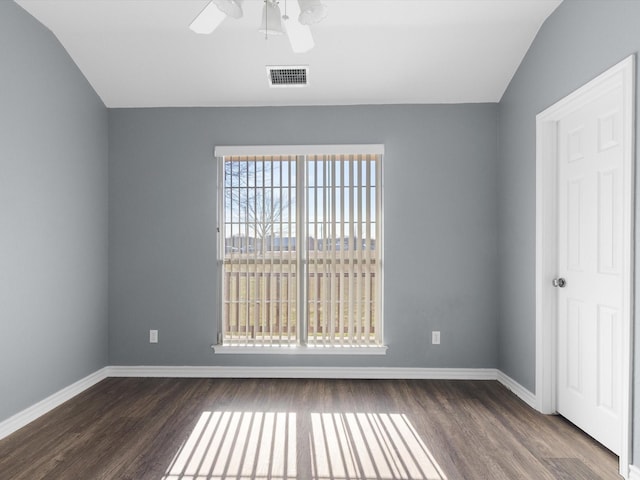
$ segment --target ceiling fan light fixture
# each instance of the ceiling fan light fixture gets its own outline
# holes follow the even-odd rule
[[[220,11],[233,18],[238,19],[243,16],[242,4],[243,0],[212,0],[212,3],[214,3]]]
[[[222,22],[226,18],[226,14],[218,8],[218,6],[212,1],[205,6],[203,10],[199,13],[189,26],[192,31],[198,34],[211,34]]]
[[[258,32],[265,34],[266,36],[271,35],[280,35],[284,33],[282,26],[282,21],[280,8],[276,0],[266,0],[263,9],[261,26]]]
[[[297,0],[300,8],[299,22],[303,25],[310,25],[318,23],[326,17],[327,13],[327,8],[322,4],[320,0]]]

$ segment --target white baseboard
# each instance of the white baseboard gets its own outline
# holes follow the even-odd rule
[[[105,367],[85,377],[70,385],[47,397],[41,401],[10,417],[0,423],[0,439],[9,435],[45,414],[104,379],[107,378],[107,368]]]
[[[110,366],[108,370],[108,376],[115,377],[139,377],[214,378],[316,378],[339,379],[457,379],[480,380],[497,380],[496,369],[432,368],[373,368],[367,367],[359,368],[337,367],[241,367],[219,366]]]
[[[629,474],[628,479],[631,480],[640,480],[640,468],[634,465],[630,465],[629,468]]]
[[[496,380],[498,381],[512,392],[517,396],[529,406],[534,409],[536,409],[536,396],[531,392],[507,375],[500,370],[496,370],[497,375]]]
[[[534,409],[535,395],[499,370],[491,368],[383,368],[297,367],[235,367],[213,366],[108,366],[76,382],[0,423],[0,439],[7,436],[107,377],[223,378],[317,378],[340,379],[438,379],[461,380],[497,380]],[[638,476],[629,478],[640,480],[640,471],[636,469]]]

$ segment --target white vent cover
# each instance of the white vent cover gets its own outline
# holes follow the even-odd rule
[[[269,85],[271,87],[303,87],[308,85],[308,66],[266,66],[267,70]]]

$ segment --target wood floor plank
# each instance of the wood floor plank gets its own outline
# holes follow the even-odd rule
[[[544,462],[553,473],[557,479],[568,480],[589,480],[594,478],[598,478],[598,474],[589,468],[585,463],[578,459],[574,458],[564,459],[566,458],[556,458],[552,459],[546,459]]]
[[[16,480],[54,479],[215,480],[262,478],[276,480],[305,479],[326,480],[410,478],[422,480],[617,479],[617,457],[561,417],[539,415],[496,381],[263,379],[204,379],[108,378],[6,438],[0,441],[0,478]]]

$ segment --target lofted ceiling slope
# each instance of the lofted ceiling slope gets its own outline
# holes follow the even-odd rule
[[[499,101],[540,27],[562,0],[323,0],[329,14],[320,23],[310,26],[316,47],[306,53],[294,54],[285,35],[266,38],[258,32],[263,4],[262,0],[244,0],[242,19],[227,18],[211,35],[198,35],[188,29],[189,24],[207,4],[209,0],[15,0],[26,10],[54,33],[108,107],[239,106],[472,103]],[[289,66],[308,66],[308,86],[299,88],[269,88],[267,65]],[[296,0],[279,0],[282,9]]]

